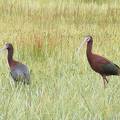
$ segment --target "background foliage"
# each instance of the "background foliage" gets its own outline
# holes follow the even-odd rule
[[[85,52],[86,46],[81,49],[79,56],[76,56],[75,51],[84,38],[84,36],[89,34],[93,36],[94,40],[93,51],[106,57],[113,61],[120,66],[120,47],[119,43],[120,31],[120,0],[8,0],[0,0],[0,46],[2,47],[5,42],[10,42],[14,45],[15,51],[14,58],[28,65],[31,72],[31,79],[32,83],[31,86],[19,86],[15,88],[9,73],[9,67],[7,63],[7,52],[0,53],[0,90],[1,88],[0,97],[0,120],[74,120],[107,120],[120,119],[120,100],[119,88],[120,84],[119,77],[109,77],[110,81],[106,89],[103,88],[103,82],[99,75],[92,71],[87,61]]]

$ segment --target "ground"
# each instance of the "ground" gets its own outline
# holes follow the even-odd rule
[[[1,49],[6,42],[11,42],[14,47],[14,58],[29,66],[31,74],[31,86],[19,86],[16,88],[9,73],[9,67],[7,63],[7,51],[0,53],[0,120],[89,120],[107,120],[120,119],[120,88],[119,90],[120,82],[120,76],[112,77],[114,76],[109,77],[109,83],[104,90],[102,78],[98,74],[91,70],[86,58],[86,44],[80,51],[80,55],[76,54],[76,50],[82,42],[85,36],[89,34],[93,36],[94,43],[93,44],[93,51],[109,59],[120,66],[120,4],[120,0],[50,0],[0,0],[0,43]]]

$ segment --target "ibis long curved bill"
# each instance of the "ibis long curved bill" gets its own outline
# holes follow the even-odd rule
[[[79,55],[80,51],[80,50],[86,42],[89,42],[88,36],[90,35],[86,36],[85,37],[85,38],[82,43],[81,43],[79,48],[77,48],[77,52]]]
[[[7,49],[7,46],[5,44],[4,47],[0,49],[0,53],[1,52],[6,49]]]
[[[77,52],[79,55],[80,51],[81,47],[82,48],[86,41],[86,40],[85,38],[83,42],[82,40],[82,44],[81,42],[80,47],[77,48]]]
[[[86,39],[84,39],[84,40],[80,45],[79,49],[81,49],[85,43],[86,41]]]

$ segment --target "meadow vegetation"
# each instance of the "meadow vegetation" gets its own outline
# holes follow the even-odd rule
[[[86,59],[86,44],[81,50],[79,55],[74,54],[76,49],[83,40],[85,35],[91,34],[94,40],[93,51],[106,57],[120,66],[120,0],[8,0],[0,0],[0,45],[2,48],[5,42],[10,42],[13,44],[15,51],[14,58],[28,65],[31,72],[31,86],[19,86],[15,88],[9,73],[9,67],[7,63],[7,50],[0,54],[0,120],[120,120],[120,77],[109,77],[110,82],[105,90],[103,87],[103,82],[98,74],[92,71]]]

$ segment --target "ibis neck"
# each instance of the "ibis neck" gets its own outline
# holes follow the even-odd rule
[[[13,61],[13,49],[9,49],[11,50],[8,50],[8,63],[10,67]]]
[[[87,52],[87,57],[90,57],[92,54],[92,42],[91,42],[87,44],[87,49],[86,54]]]

